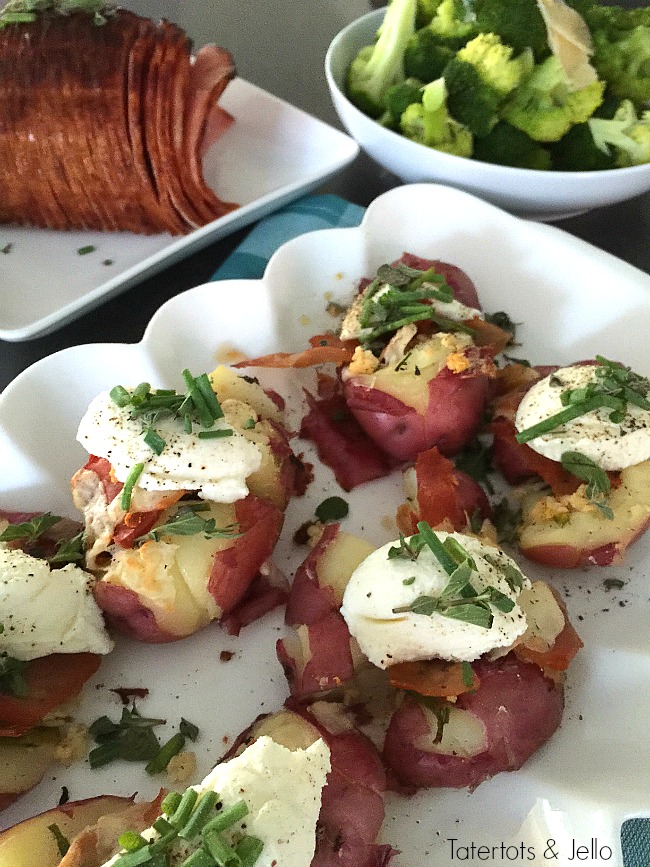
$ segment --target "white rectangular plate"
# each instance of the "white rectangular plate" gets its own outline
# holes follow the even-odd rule
[[[241,208],[179,238],[168,235],[143,236],[127,233],[68,232],[0,226],[0,250],[10,250],[0,257],[0,339],[15,341],[33,338],[61,326],[97,304],[129,288],[146,277],[245,226],[318,186],[354,159],[360,149],[352,138],[239,77],[226,90],[219,103],[237,120],[206,154],[203,168],[207,183],[223,200],[239,202]],[[79,249],[92,246],[94,251],[80,256]]]
[[[211,283],[172,298],[156,313],[139,345],[94,345],[71,348],[39,362],[15,379],[0,399],[0,506],[12,509],[43,509],[72,515],[68,479],[86,458],[75,439],[77,423],[89,401],[100,389],[147,380],[159,386],[181,387],[180,371],[186,365],[196,373],[214,368],[220,349],[235,346],[250,355],[305,347],[308,336],[334,324],[325,310],[327,300],[349,301],[355,281],[406,251],[449,261],[465,269],[475,282],[486,311],[506,310],[521,326],[516,354],[537,363],[566,363],[603,353],[650,375],[646,336],[650,327],[650,277],[555,228],[519,220],[467,194],[437,185],[413,185],[395,189],[373,202],[360,228],[323,230],[298,237],[275,253],[261,281],[225,281],[216,302]],[[623,867],[618,832],[625,817],[649,814],[650,748],[646,730],[650,706],[650,646],[647,639],[649,534],[631,547],[624,566],[560,572],[522,563],[531,578],[546,576],[561,590],[585,645],[568,672],[565,716],[559,731],[519,772],[499,774],[473,791],[428,790],[411,799],[389,796],[383,838],[401,851],[395,867],[454,867],[464,859],[452,856],[452,847],[505,844],[532,846],[539,864]],[[200,726],[197,778],[206,772],[232,738],[259,713],[276,710],[287,696],[286,684],[273,647],[284,628],[280,611],[245,629],[238,639],[229,638],[215,625],[176,645],[148,646],[121,639],[85,692],[79,718],[90,721],[102,713],[119,714],[119,704],[109,687],[148,686],[152,695],[140,705],[144,714],[168,718],[167,736],[182,714]],[[5,826],[57,803],[63,784],[75,799],[101,793],[153,795],[160,781],[147,779],[140,765],[117,764],[96,772],[83,763],[54,771],[34,790],[2,815]],[[379,545],[397,536],[390,523],[403,496],[399,473],[344,495],[351,507],[342,527]],[[319,466],[306,496],[291,502],[277,553],[277,564],[291,575],[306,552],[293,546],[292,535],[326,496],[341,493],[329,469]],[[294,411],[301,401],[301,383],[296,372],[267,372]],[[595,861],[568,861],[572,844],[589,846],[592,836],[613,853]],[[561,858],[544,861],[545,841],[556,838]],[[625,581],[624,589],[607,591],[602,582],[610,577]],[[308,442],[295,440],[308,461],[316,459]],[[235,651],[228,663],[218,661],[222,648]],[[521,831],[523,821],[532,810],[536,819]],[[494,857],[486,863],[508,863],[513,859]]]

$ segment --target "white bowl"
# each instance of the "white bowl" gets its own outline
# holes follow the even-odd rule
[[[405,182],[436,181],[463,189],[514,213],[537,219],[559,219],[595,208],[619,202],[650,190],[650,165],[599,171],[573,172],[545,171],[501,166],[450,155],[411,141],[377,123],[354,106],[344,94],[344,83],[350,63],[362,47],[372,43],[386,10],[375,10],[351,23],[334,38],[326,54],[325,71],[333,103],[343,125],[372,158]]]

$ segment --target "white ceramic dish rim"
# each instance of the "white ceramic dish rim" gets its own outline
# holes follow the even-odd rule
[[[210,369],[220,348],[233,344],[254,354],[281,348],[298,349],[315,329],[331,321],[324,311],[327,298],[348,298],[355,279],[404,250],[451,260],[473,275],[487,309],[503,306],[523,325],[521,350],[534,362],[576,360],[598,337],[598,350],[620,357],[649,374],[644,348],[629,341],[630,326],[639,334],[650,317],[650,278],[638,270],[554,228],[517,219],[465,193],[437,185],[421,184],[396,188],[371,204],[360,228],[327,230],[306,234],[286,244],[273,256],[262,281],[228,281],[196,287],[167,302],[154,316],[140,345],[86,345],[59,352],[25,370],[0,396],[0,500],[6,508],[44,508],[71,513],[66,481],[85,456],[74,440],[76,419],[99,388],[146,378],[160,385],[178,385],[180,368]],[[405,853],[395,863],[453,866],[448,839],[482,842],[514,837],[538,846],[543,835],[581,841],[595,837],[613,849],[612,867],[622,867],[618,834],[623,819],[650,813],[645,792],[650,756],[641,737],[648,709],[647,674],[642,581],[650,556],[647,537],[631,549],[626,567],[562,576],[560,586],[570,588],[569,604],[587,644],[570,672],[565,721],[553,739],[518,773],[499,775],[473,792],[424,792],[410,801],[389,797],[384,838]],[[182,710],[208,734],[210,756],[200,744],[199,774],[223,751],[222,735],[234,736],[260,711],[278,708],[287,690],[271,649],[282,623],[279,614],[255,624],[236,639],[227,639],[216,626],[175,645],[148,647],[121,640],[92,683],[152,686],[145,711],[168,716],[182,694]],[[73,798],[109,791],[151,793],[159,785],[121,765],[96,773],[78,766],[49,778],[2,816],[7,824],[57,803],[61,784],[69,785]],[[394,479],[372,484],[349,496],[353,508],[344,528],[379,543],[387,539],[376,504],[389,516],[402,497]],[[294,567],[300,556],[286,540],[323,497],[337,491],[330,472],[320,467],[306,499],[292,502],[277,559],[283,568]],[[239,701],[220,703],[216,725],[214,704],[205,697],[215,686],[208,674],[216,650],[225,645],[235,650],[236,659],[218,670],[218,688]],[[107,710],[107,695],[91,685],[84,697],[81,717],[90,720]],[[618,608],[602,587],[603,577],[626,579],[627,606]],[[300,382],[279,377],[292,405],[300,391]],[[152,682],[133,684],[133,655]],[[616,311],[602,305],[612,295],[607,281],[617,282]],[[517,830],[528,810],[534,809],[535,827]],[[612,738],[611,707],[618,707],[616,739]],[[429,209],[433,196],[441,207],[442,221]],[[526,291],[504,292],[504,288],[519,285]],[[600,610],[611,602],[613,610],[606,615]],[[532,577],[545,571],[526,567]]]
[[[220,179],[219,192],[225,200],[244,201],[240,208],[177,239],[169,235],[139,236],[129,233],[67,232],[1,226],[2,245],[10,245],[11,256],[0,256],[0,275],[5,267],[0,298],[0,340],[19,341],[35,338],[66,324],[100,303],[120,293],[196,251],[250,224],[318,186],[355,159],[360,148],[352,137],[247,81],[237,77],[222,96],[221,104],[244,124],[263,128],[267,159],[258,161],[266,174],[245,183],[246,199],[242,200],[242,173],[246,168],[246,159],[253,160],[258,142],[252,142],[247,156],[247,141],[240,142],[238,125],[227,131],[206,156],[209,175],[219,177],[224,144],[228,160],[241,160],[240,172]],[[118,262],[121,255],[133,264],[106,280],[109,269],[100,264],[106,255],[76,255],[77,249],[92,246]],[[258,103],[254,118],[241,116],[241,108],[248,100]],[[292,155],[289,140],[282,140],[293,128],[300,156]],[[62,287],[80,279],[79,269],[88,270],[73,291]],[[11,285],[19,274],[22,292]],[[51,301],[52,292],[61,293],[61,300]],[[233,136],[237,137],[237,145],[228,145]],[[286,168],[290,159],[293,167],[290,175]],[[43,284],[32,288],[30,279]],[[275,163],[285,163],[281,170]]]

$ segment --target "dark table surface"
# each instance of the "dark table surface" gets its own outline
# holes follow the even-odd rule
[[[330,40],[344,25],[377,4],[362,0],[330,0],[326,3],[296,3],[291,0],[259,0],[251,23],[244,5],[235,0],[131,0],[122,4],[141,14],[167,17],[185,27],[197,47],[212,40],[228,46],[236,58],[239,75],[341,129],[330,101],[323,71],[323,59]],[[184,290],[205,282],[250,230],[250,226],[206,248],[93,309],[75,321],[43,337],[21,342],[0,341],[0,389],[33,362],[55,351],[82,343],[139,341],[151,316],[164,301]],[[650,273],[650,193],[614,206],[600,209],[556,223],[560,228],[593,244]],[[320,190],[335,193],[363,206],[400,182],[363,154]],[[0,304],[2,293],[13,291],[0,283]],[[643,5],[631,0],[621,5]]]

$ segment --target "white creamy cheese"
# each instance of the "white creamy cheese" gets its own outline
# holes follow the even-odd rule
[[[196,431],[190,434],[184,432],[182,420],[174,418],[161,419],[155,426],[156,431],[165,442],[165,446],[159,456],[144,442],[142,421],[131,419],[129,407],[121,408],[114,403],[108,392],[101,392],[91,403],[79,426],[77,438],[89,453],[109,460],[116,478],[124,483],[135,464],[144,463],[144,469],[137,481],[137,487],[152,491],[181,490],[198,491],[199,496],[217,502],[231,503],[243,498],[249,493],[245,479],[259,468],[262,459],[260,449],[235,430],[232,435],[221,438],[198,438]],[[213,430],[232,429],[226,418],[216,421]]]
[[[606,471],[617,471],[650,459],[650,412],[628,403],[626,416],[620,424],[608,420],[611,409],[603,408],[594,410],[528,442],[532,449],[548,458],[559,462],[565,451],[576,451],[590,458]],[[516,413],[515,424],[518,431],[522,431],[563,410],[561,395],[564,391],[583,387],[594,381],[597,365],[574,365],[559,370],[534,384],[524,396]]]
[[[225,809],[244,799],[249,812],[243,820],[246,833],[263,841],[264,847],[254,867],[309,867],[314,855],[316,843],[316,822],[320,811],[321,795],[330,767],[330,750],[321,738],[306,749],[291,750],[263,735],[238,756],[215,767],[200,785],[193,786],[201,795],[210,790],[218,792]],[[184,845],[181,851],[170,850],[170,865],[177,865],[188,855],[188,848]],[[142,832],[145,838],[154,839],[157,835],[154,830]],[[241,827],[240,821],[230,829],[236,833]],[[114,864],[119,855],[109,861],[104,867]]]
[[[30,660],[56,653],[72,653],[87,652],[105,654],[112,650],[113,644],[106,631],[101,613],[92,595],[91,588],[92,576],[71,563],[60,569],[50,570],[46,561],[35,558],[18,549],[11,548],[0,542],[0,622],[3,628],[0,638],[0,651],[20,660]]]
[[[431,616],[412,612],[394,613],[394,609],[409,606],[420,596],[440,596],[449,581],[449,576],[429,548],[423,546],[416,560],[388,557],[389,549],[399,543],[389,543],[368,556],[353,573],[345,591],[341,611],[352,634],[369,660],[375,665],[384,669],[398,662],[437,658],[453,661],[472,661],[489,651],[510,646],[527,629],[526,617],[517,603],[510,612],[502,612],[492,606],[493,622],[489,629],[434,612]],[[474,560],[478,571],[472,578],[472,584],[478,593],[490,585],[508,596],[516,603],[518,593],[512,590],[504,576],[503,568],[517,565],[501,551],[482,544],[478,539],[460,534],[436,533],[442,541],[449,535],[456,539]],[[523,587],[530,587],[530,581],[524,578]]]

